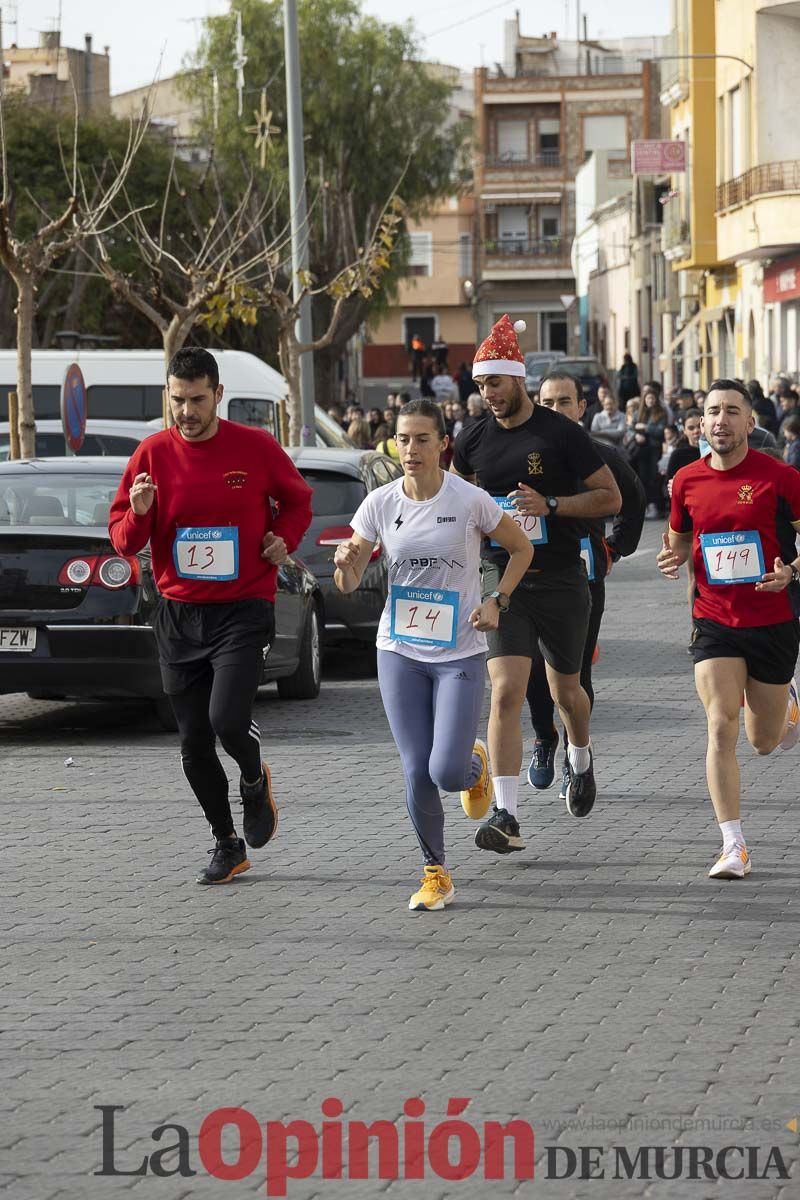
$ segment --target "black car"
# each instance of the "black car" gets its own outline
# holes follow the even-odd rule
[[[319,582],[324,598],[326,643],[337,641],[356,641],[374,649],[378,626],[387,596],[387,565],[380,546],[376,547],[365,570],[360,587],[348,595],[342,595],[335,586],[333,556],[336,545],[352,535],[351,518],[369,492],[400,477],[403,470],[395,460],[373,451],[327,449],[305,447],[286,450],[314,492],[312,502],[313,520],[297,553],[311,569]]]
[[[149,546],[136,556],[118,556],[108,537],[109,511],[127,460],[118,458],[72,458],[0,462],[0,693],[25,692],[38,699],[111,698],[152,698],[164,725],[174,727],[171,709],[163,693],[150,620],[159,597],[153,579]],[[276,636],[263,670],[262,684],[275,679],[282,698],[310,699],[319,695],[321,671],[321,647],[324,607],[320,588],[310,571],[290,558],[279,570],[275,606]]]
[[[584,397],[589,405],[598,401],[598,392],[600,387],[609,385],[608,373],[598,359],[588,356],[570,358],[563,357],[553,366],[577,376],[582,386]]]

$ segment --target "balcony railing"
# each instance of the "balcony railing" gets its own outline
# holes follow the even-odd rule
[[[511,154],[504,154],[485,157],[485,165],[486,169],[502,169],[509,168],[513,169],[544,168],[559,168],[561,160],[559,149],[545,149],[532,156],[518,157]]]
[[[716,192],[716,212],[720,212],[740,206],[756,196],[787,192],[800,192],[800,161],[785,161],[758,165],[735,178],[718,185]]]
[[[563,258],[568,252],[568,247],[566,239],[560,236],[534,240],[523,238],[515,238],[487,239],[484,243],[484,253],[487,258],[518,259],[523,258]]]

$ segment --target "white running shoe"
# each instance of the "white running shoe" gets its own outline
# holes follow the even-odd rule
[[[790,682],[787,702],[788,712],[788,723],[786,733],[780,744],[780,749],[787,750],[793,748],[797,743],[800,736],[800,701],[798,697],[798,686],[794,678]]]
[[[740,844],[723,850],[716,862],[709,872],[709,877],[717,879],[739,879],[751,873],[751,860],[747,848]]]

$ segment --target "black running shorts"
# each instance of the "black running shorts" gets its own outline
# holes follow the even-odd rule
[[[589,587],[585,568],[582,562],[573,567],[555,571],[529,572],[511,595],[509,611],[500,615],[499,628],[487,634],[488,658],[519,656],[533,658],[538,650],[551,667],[562,674],[580,674],[591,606]],[[487,560],[481,566],[483,599],[498,588],[501,572],[499,567]]]
[[[266,655],[275,636],[274,606],[272,602],[257,598],[217,604],[194,604],[161,598],[153,620],[153,630],[157,647],[165,694],[173,695],[193,686],[210,670],[252,660],[253,655]]]
[[[773,625],[742,628],[727,626],[705,618],[694,618],[692,638],[689,647],[694,663],[717,658],[739,658],[745,660],[748,675],[757,682],[780,685],[789,683],[793,676],[800,646],[800,622],[793,620]]]

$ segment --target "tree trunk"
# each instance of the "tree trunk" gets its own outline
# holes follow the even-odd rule
[[[163,406],[163,415],[164,425],[166,429],[174,424],[171,409],[168,402],[166,386],[166,381],[169,364],[174,354],[183,347],[194,324],[194,316],[181,318],[175,314],[162,334],[163,342],[165,377],[165,382]]]
[[[22,274],[16,279],[17,289],[17,390],[19,406],[19,439],[22,458],[35,458],[35,422],[32,391],[32,345],[35,308],[34,287],[32,278],[27,274]]]
[[[289,445],[300,446],[302,441],[302,412],[300,388],[298,345],[294,326],[294,319],[287,325],[282,325],[279,332],[279,357],[282,374],[288,384]]]
[[[360,294],[350,298],[343,310],[332,341],[330,345],[314,353],[316,394],[325,398],[322,402],[324,408],[332,402],[343,403],[338,374],[338,366],[350,340],[359,330],[369,311],[369,304]]]

